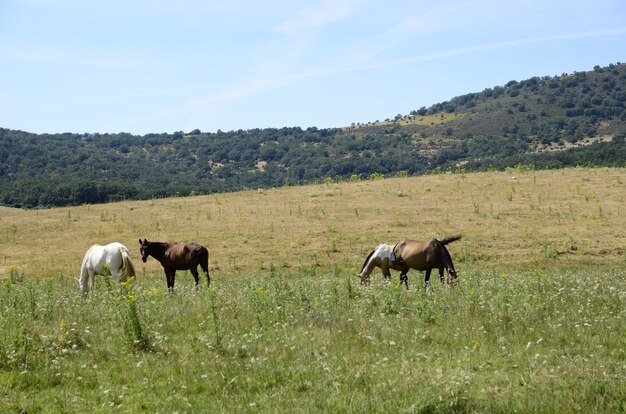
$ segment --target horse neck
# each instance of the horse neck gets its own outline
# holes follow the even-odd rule
[[[162,242],[150,242],[149,245],[149,255],[160,261],[162,260],[168,247],[168,243]]]
[[[360,273],[361,275],[365,276],[369,276],[377,265],[376,264],[376,257],[370,257],[366,263],[363,267]]]
[[[81,265],[80,276],[80,280],[83,281],[87,279],[88,273],[87,263],[88,259],[87,255],[85,255]]]
[[[369,254],[365,261],[360,274],[363,275],[369,276],[373,270],[376,266],[381,267],[382,263],[381,258],[377,253],[383,245],[379,245]]]
[[[81,286],[85,284],[89,276],[89,268],[88,263],[90,259],[95,245],[89,248],[85,254],[82,262],[81,265],[80,273],[79,282]]]
[[[371,273],[371,269],[368,268],[368,266],[371,261],[371,259],[376,249],[374,249],[366,258],[364,262],[361,270],[359,274],[364,275],[364,274],[368,275]],[[366,272],[367,270],[367,273],[363,273]]]

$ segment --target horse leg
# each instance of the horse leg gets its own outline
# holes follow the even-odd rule
[[[385,268],[387,269],[383,269],[383,273],[384,279],[385,282],[389,282],[391,279],[391,274],[389,270],[389,268]]]
[[[443,268],[439,268],[439,273],[441,285],[442,284],[444,283],[444,268],[442,267]]]
[[[391,273],[390,273],[388,260],[383,260],[383,261],[380,267],[383,275],[384,281],[387,282],[391,280]]]
[[[171,283],[170,283],[172,292],[174,290],[175,278],[176,271],[177,270],[174,269],[170,270],[170,277]]]
[[[199,276],[197,269],[197,267],[192,267],[194,266],[190,267],[190,270],[193,276],[195,281],[195,285],[196,289],[198,288]]]
[[[91,270],[89,272],[89,278],[88,289],[85,291],[88,292],[89,290],[93,290],[95,282],[95,271]]]
[[[430,280],[431,268],[427,268],[425,272],[425,279],[426,291],[429,292],[430,290]]]
[[[120,278],[118,274],[118,271],[112,268],[110,270],[111,275],[113,279],[116,283],[116,284],[120,285]]]
[[[122,265],[117,271],[118,278],[118,282],[121,283],[126,283],[128,280],[128,270]]]
[[[166,269],[164,270],[166,277],[167,287],[168,291],[172,291],[173,289],[173,278],[171,274],[171,270],[170,269]]]
[[[201,267],[203,272],[205,273],[207,281],[207,287],[210,287],[210,277],[208,269],[208,266],[202,263],[201,262]]]
[[[203,259],[200,264],[201,267],[203,272],[206,274],[207,281],[207,285],[209,288],[210,284],[210,278],[208,266],[208,253],[207,256],[206,260]]]
[[[409,269],[404,269],[401,271],[400,278],[400,285],[404,284],[407,290],[408,290],[408,273]]]

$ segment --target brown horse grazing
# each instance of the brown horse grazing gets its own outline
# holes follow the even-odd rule
[[[208,268],[208,250],[198,242],[190,242],[186,244],[182,244],[174,242],[150,242],[145,239],[139,241],[142,260],[145,264],[149,255],[152,256],[162,264],[167,280],[167,284],[168,290],[173,290],[176,270],[190,270],[195,280],[196,289],[199,281],[197,267],[199,264],[206,275],[207,281],[207,285],[210,286],[210,278]]]
[[[425,271],[425,280],[426,288],[430,289],[430,273],[433,268],[438,268],[441,282],[443,282],[443,273],[445,268],[448,273],[448,282],[451,283],[457,276],[449,253],[445,245],[461,239],[461,235],[460,236],[447,237],[441,240],[433,239],[421,242],[410,240],[405,240],[400,242],[393,247],[393,253],[392,264],[401,268],[400,283],[404,283],[408,290],[408,278],[407,274],[410,269],[414,269],[420,271]]]

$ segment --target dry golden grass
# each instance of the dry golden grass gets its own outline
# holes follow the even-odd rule
[[[428,115],[422,115],[424,116],[417,115],[406,118],[403,118],[398,121],[400,125],[438,125],[442,124],[458,119],[462,118],[467,115],[463,113],[444,113],[446,114]]]
[[[394,243],[405,238],[422,239],[462,233],[463,240],[449,246],[455,265],[462,275],[463,268],[492,268],[507,271],[517,268],[542,267],[623,266],[626,237],[624,202],[626,169],[567,169],[558,171],[498,172],[471,174],[450,174],[368,181],[332,183],[192,197],[29,211],[1,208],[0,213],[0,277],[6,277],[12,269],[27,277],[44,277],[56,275],[77,276],[83,254],[91,244],[119,241],[128,246],[138,267],[144,266],[145,273],[162,275],[160,265],[152,258],[144,265],[139,261],[138,238],[156,241],[178,241],[199,240],[209,248],[212,274],[219,283],[220,274],[251,271],[276,267],[311,266],[338,266],[358,271],[366,254],[380,242]]]
[[[624,252],[626,239],[623,214],[625,169],[574,169],[555,171],[443,175],[317,185],[196,197],[33,211],[0,209],[0,276],[11,275],[14,283],[0,283],[0,412],[84,412],[88,411],[245,412],[623,412],[626,393],[623,388],[626,335]],[[428,296],[414,271],[409,276],[409,290],[374,276],[371,286],[359,286],[356,275],[366,254],[380,242],[395,242],[406,237],[419,239],[462,233],[464,239],[449,246],[460,277],[456,288],[450,290],[436,283]],[[157,240],[200,240],[211,249],[212,288],[193,289],[191,276],[179,275],[175,294],[166,293],[163,271],[153,258],[143,265],[139,259],[138,238]],[[139,271],[138,281],[109,291],[110,278],[96,277],[96,288],[89,295],[79,296],[73,279],[89,244],[119,240],[130,247]]]
[[[387,120],[364,124],[356,126],[357,128],[371,126],[399,125],[403,126],[412,125],[439,125],[458,119],[465,117],[468,114],[458,113],[442,113],[444,114],[428,115],[416,115],[408,117],[404,117],[397,120]]]

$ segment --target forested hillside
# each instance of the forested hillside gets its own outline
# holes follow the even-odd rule
[[[89,133],[37,134],[0,128],[0,204],[17,207],[57,206],[204,193],[307,183],[328,178],[366,178],[374,174],[420,174],[450,169],[462,168],[468,171],[503,168],[525,163],[540,169],[579,165],[626,166],[626,64],[616,64],[586,72],[516,81],[462,96],[383,121],[334,129],[301,128],[261,129],[208,133],[197,130],[186,133],[134,135]]]

